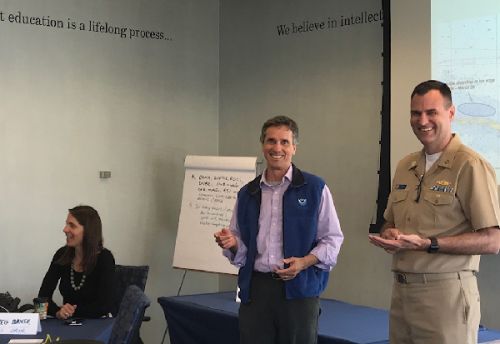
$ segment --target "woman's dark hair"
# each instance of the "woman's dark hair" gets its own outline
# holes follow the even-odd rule
[[[80,205],[68,210],[69,212],[78,222],[84,228],[82,246],[83,251],[82,266],[85,273],[90,273],[96,265],[97,257],[100,252],[103,248],[102,225],[100,217],[97,211],[90,206],[84,205]],[[61,257],[55,262],[61,265],[70,265],[75,257],[75,248],[67,246]]]

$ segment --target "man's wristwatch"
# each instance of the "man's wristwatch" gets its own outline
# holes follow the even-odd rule
[[[438,252],[438,251],[440,247],[438,241],[436,237],[429,237],[431,243],[427,250],[428,253],[434,253]]]

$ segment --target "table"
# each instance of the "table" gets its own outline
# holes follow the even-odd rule
[[[0,335],[0,344],[7,344],[11,338],[27,339],[36,338],[41,338],[45,339],[47,334],[49,333],[53,342],[58,337],[61,339],[93,339],[103,341],[106,343],[110,337],[115,318],[89,319],[84,319],[82,326],[69,326],[64,324],[64,321],[58,319],[52,318],[41,321],[42,331],[36,335],[24,335],[20,336],[6,335]]]
[[[238,312],[239,304],[235,302],[235,292],[222,292],[218,293],[171,297],[159,297],[158,301],[163,309],[169,329],[171,344],[234,344],[239,342],[238,323]],[[344,344],[348,343],[367,344],[388,344],[388,328],[389,316],[388,311],[329,299],[320,299],[322,312],[319,321],[319,333],[318,344]],[[479,332],[479,343],[500,339],[500,332],[486,329],[482,327]]]
[[[239,339],[237,314],[239,306],[235,301],[235,292],[230,292],[173,297],[159,297],[158,301],[162,307],[169,327],[169,333],[172,344],[216,343],[221,344],[233,344],[238,343]],[[318,344],[371,343],[387,343],[388,333],[388,312],[380,309],[354,305],[336,300],[320,299],[322,312],[319,321],[319,335]]]

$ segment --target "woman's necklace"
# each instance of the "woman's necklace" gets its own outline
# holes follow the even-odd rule
[[[70,282],[72,287],[75,291],[79,291],[83,286],[85,282],[86,276],[83,272],[82,277],[78,286],[76,284],[75,286],[74,277],[74,266],[72,262],[71,266],[70,275]]]

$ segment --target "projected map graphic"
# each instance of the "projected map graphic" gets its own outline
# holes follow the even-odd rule
[[[459,133],[462,141],[480,153],[492,164],[496,171],[498,180],[500,173],[500,124],[499,101],[500,96],[499,79],[499,16],[493,15],[450,21],[434,21],[433,13],[432,48],[432,77],[444,81],[452,88],[453,100],[457,110],[453,126],[453,131]]]

